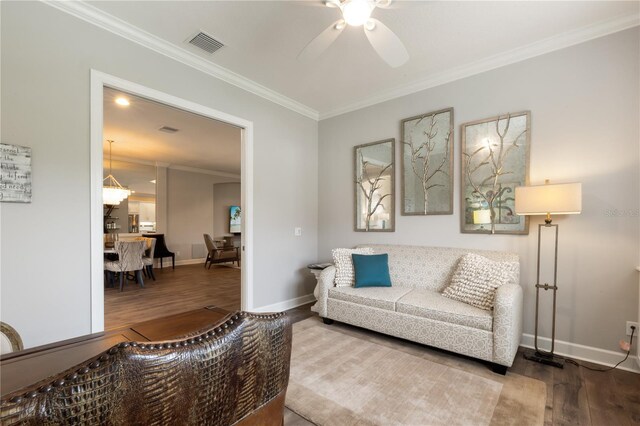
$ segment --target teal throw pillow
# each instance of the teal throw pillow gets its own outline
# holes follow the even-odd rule
[[[391,287],[391,282],[388,264],[388,254],[366,255],[356,254],[352,254],[352,259],[355,275],[355,288],[368,287]]]

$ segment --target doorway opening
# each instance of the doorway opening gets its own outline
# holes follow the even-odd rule
[[[227,309],[252,310],[252,123],[198,104],[93,70],[91,77],[91,166],[92,186],[91,297],[92,333],[158,317],[214,305]],[[125,245],[136,246],[135,241],[144,241],[148,265],[141,272],[125,271],[114,273]],[[128,194],[117,204],[103,202],[103,178],[111,174]],[[158,250],[150,261],[152,238]]]

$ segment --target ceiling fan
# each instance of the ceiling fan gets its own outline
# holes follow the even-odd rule
[[[347,25],[356,26],[362,26],[369,41],[380,57],[392,67],[396,68],[404,64],[409,58],[408,52],[400,40],[388,27],[378,20],[370,17],[375,7],[386,8],[390,5],[391,0],[326,0],[325,5],[329,7],[340,8],[343,17],[332,24],[309,43],[298,56],[299,60],[306,61],[316,58],[334,42]]]

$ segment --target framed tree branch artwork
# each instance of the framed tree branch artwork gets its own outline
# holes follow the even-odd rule
[[[436,215],[453,213],[453,107],[405,119],[401,123],[402,195],[402,215]]]
[[[525,111],[462,124],[461,175],[461,233],[513,234],[528,234],[529,221],[527,216],[519,216],[515,214],[515,187],[529,184],[530,112]]]
[[[355,189],[355,217],[354,230],[365,232],[393,232],[395,228],[395,208],[394,204],[395,192],[395,139],[388,139],[354,147],[355,173],[354,183]]]

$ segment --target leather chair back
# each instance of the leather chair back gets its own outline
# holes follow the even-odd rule
[[[247,424],[281,425],[283,420],[284,398],[288,382],[291,350],[291,325],[286,314],[256,314],[240,312],[228,316],[224,322],[195,335],[174,341],[137,343],[129,342],[122,343],[79,365],[44,381],[8,395],[0,401],[0,425],[20,424],[125,424],[218,425]]]

